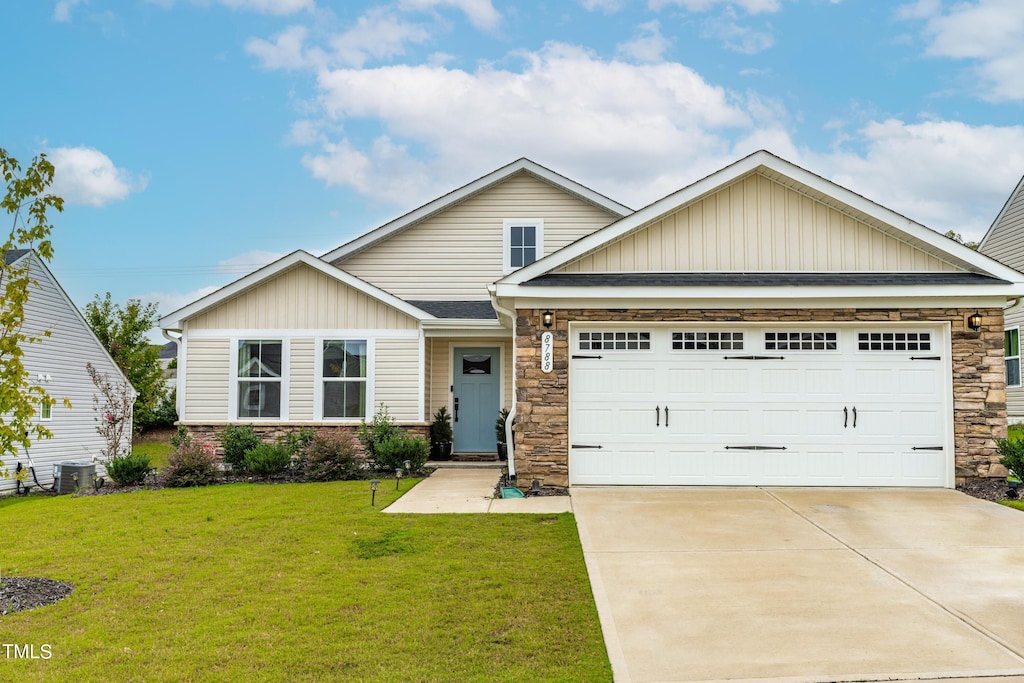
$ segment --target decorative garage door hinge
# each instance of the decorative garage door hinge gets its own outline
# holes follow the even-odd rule
[[[572,444],[569,448],[576,449],[601,449],[604,447],[601,445],[590,445]]]
[[[773,356],[751,355],[746,356],[724,356],[723,358],[727,360],[737,359],[742,360],[773,360],[777,359],[780,360],[784,359],[784,356]]]
[[[775,446],[753,445],[747,445],[745,446],[725,446],[725,450],[752,450],[757,451],[780,450],[787,450],[787,447],[783,446]]]
[[[944,450],[944,446],[915,446],[910,450],[917,451],[922,450],[935,451],[939,451]]]
[[[911,356],[909,360],[941,360],[941,356],[925,356],[921,357],[917,356]]]
[[[573,359],[602,359],[603,357],[599,355],[575,355],[575,354],[570,357]]]

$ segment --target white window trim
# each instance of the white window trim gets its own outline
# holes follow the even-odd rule
[[[539,260],[545,256],[544,221],[540,218],[512,218],[503,220],[503,241],[502,252],[503,274],[508,274],[520,268],[511,266],[511,227],[516,226],[534,227],[536,231],[536,243],[537,253],[535,260]]]
[[[1005,355],[1005,348],[1004,351],[1004,360],[1016,360],[1018,364],[1018,377],[1021,377],[1020,366],[1021,362],[1020,349],[1020,326],[1012,326],[1004,328],[1004,332],[1017,331],[1018,349],[1018,356],[1009,356]],[[1008,375],[1006,379],[1007,381],[1006,386],[1009,388],[1015,388],[1023,386],[1019,381],[1017,384],[1011,384],[1010,385]]]
[[[229,392],[228,419],[232,422],[283,422],[289,420],[290,386],[290,338],[285,336],[265,334],[256,334],[252,335],[231,337],[231,347],[229,377]],[[280,341],[282,346],[282,371],[280,380],[281,396],[280,417],[239,417],[238,410],[238,382],[251,380],[238,377],[239,343],[244,340],[261,341]]]
[[[331,423],[350,424],[358,424],[363,420],[371,420],[375,407],[375,338],[370,336],[357,336],[349,334],[337,335],[317,336],[315,341],[314,366],[313,405],[315,421]],[[330,417],[324,417],[323,412],[324,385],[323,368],[323,344],[328,341],[365,341],[367,357],[366,392],[365,410],[367,414],[358,418],[350,417],[346,418]]]
[[[39,422],[51,422],[53,418],[52,417],[52,413],[53,405],[50,405],[41,400],[40,399],[39,416]],[[45,411],[49,412],[48,416]]]

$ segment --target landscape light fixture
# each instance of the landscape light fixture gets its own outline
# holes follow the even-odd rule
[[[970,329],[976,331],[980,329],[982,324],[982,316],[980,312],[976,312],[967,318],[967,324]]]
[[[378,488],[380,482],[376,479],[370,479],[371,493],[371,506],[375,506],[375,494]]]
[[[547,310],[542,313],[542,323],[545,328],[551,328],[554,322],[554,314],[551,310]]]
[[[399,490],[399,486],[400,480],[403,474],[403,472],[402,468],[396,468],[395,475],[396,473],[396,491]]]

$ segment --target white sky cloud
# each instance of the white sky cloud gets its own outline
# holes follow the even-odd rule
[[[719,40],[725,48],[744,54],[755,54],[771,47],[775,43],[774,38],[768,30],[760,30],[742,24],[737,21],[735,13],[731,10],[727,10],[722,16],[710,18],[704,22],[702,32],[705,37],[712,38]]]
[[[70,203],[83,204],[99,207],[111,202],[125,199],[133,192],[141,192],[146,188],[148,181],[145,177],[116,167],[108,156],[96,149],[84,146],[55,148],[48,151],[48,157],[55,168],[53,191]]]
[[[303,49],[308,30],[302,26],[292,26],[273,37],[273,42],[258,38],[251,39],[245,43],[245,51],[259,59],[263,67],[269,69],[297,69],[307,66],[308,62]]]
[[[497,28],[501,21],[501,15],[494,7],[491,0],[399,0],[399,5],[402,9],[423,11],[435,9],[444,6],[451,7],[462,11],[473,25],[479,29],[490,30]]]
[[[360,67],[371,58],[376,59],[387,59],[405,54],[405,44],[417,44],[427,42],[431,37],[429,31],[422,26],[404,21],[385,9],[375,8],[360,17],[351,29],[335,36],[329,41],[336,59],[336,63],[348,66]]]
[[[52,17],[54,21],[61,22],[69,22],[72,18],[72,10],[78,5],[88,0],[59,0],[55,5]]]
[[[315,6],[313,0],[219,0],[222,4],[232,9],[253,11],[266,14],[277,15],[290,14],[305,10],[312,10]]]
[[[926,21],[922,34],[930,42],[925,53],[930,56],[974,61],[974,70],[980,81],[979,86],[982,97],[995,101],[1024,101],[1024,3],[1019,0],[984,0],[957,3],[945,11],[940,3],[920,0],[915,3],[901,7],[897,16],[908,19],[922,19]]]
[[[661,34],[658,20],[654,20],[637,26],[634,39],[622,43],[617,46],[618,53],[641,62],[657,62],[662,60],[664,52],[671,46],[671,42]]]
[[[588,11],[601,11],[607,14],[611,14],[621,10],[624,4],[624,0],[580,0],[580,4]]]
[[[781,0],[649,0],[650,9],[658,10],[671,5],[683,7],[692,12],[700,12],[709,11],[717,5],[724,5],[728,7],[739,7],[751,14],[778,12],[781,8]]]

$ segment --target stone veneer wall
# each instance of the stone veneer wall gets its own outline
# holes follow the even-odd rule
[[[514,456],[519,482],[528,482],[537,479],[547,486],[568,486],[568,366],[569,348],[568,327],[570,322],[738,322],[761,323],[841,322],[950,322],[953,371],[953,394],[956,483],[969,478],[1006,476],[1006,471],[998,462],[994,438],[1006,436],[1006,397],[1003,355],[1003,309],[982,309],[983,323],[979,332],[966,328],[966,317],[977,309],[806,309],[636,310],[625,313],[598,309],[555,309],[555,324],[551,330],[540,327],[541,309],[518,309],[515,364],[517,412]],[[540,369],[540,336],[542,331],[554,331],[554,353],[553,372],[545,374]]]
[[[358,438],[358,425],[343,425],[316,423],[271,423],[267,422],[257,423],[240,422],[236,424],[251,424],[264,443],[276,443],[278,439],[291,433],[296,433],[303,428],[309,428],[319,435],[326,435],[340,433],[350,435],[357,453],[361,458],[363,454],[363,445]],[[211,444],[215,447],[217,456],[222,458],[223,452],[219,434],[228,424],[198,424],[184,423],[195,441],[200,443]],[[424,436],[429,442],[429,423],[409,423],[400,422],[395,423],[412,436]]]

